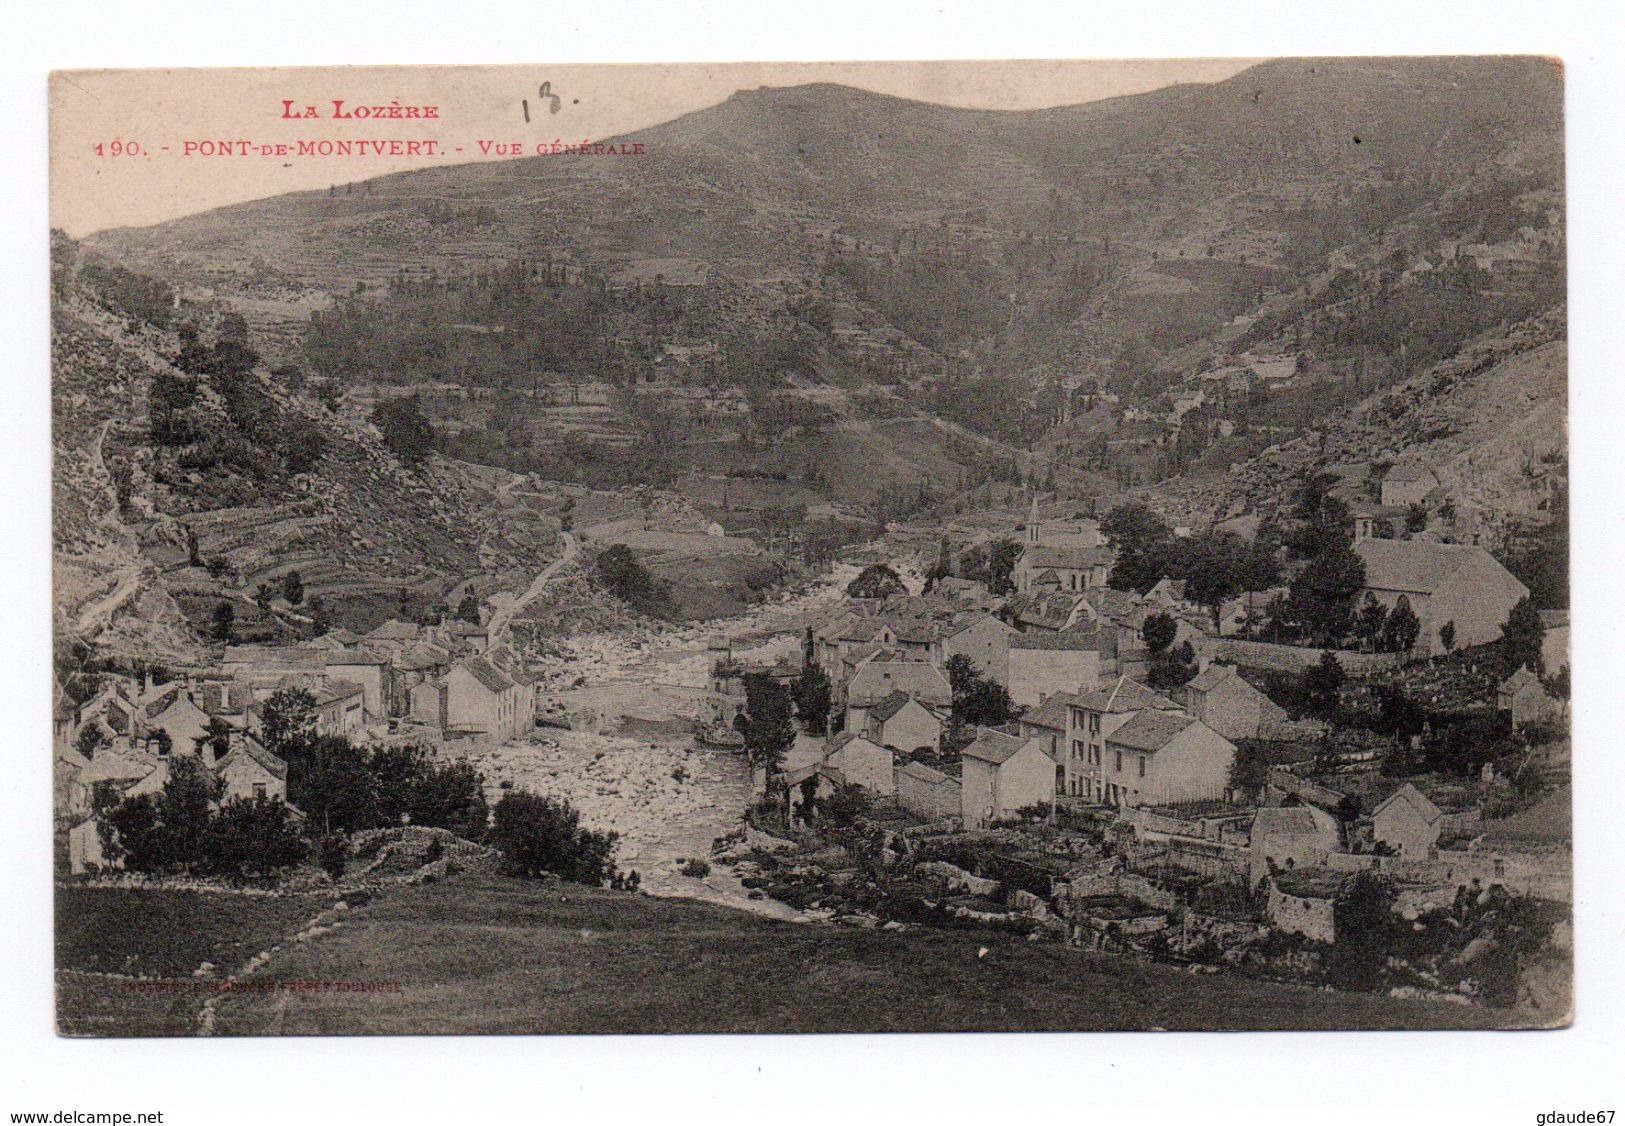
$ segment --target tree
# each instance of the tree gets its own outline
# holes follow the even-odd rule
[[[1143,623],[1141,631],[1142,637],[1151,653],[1159,654],[1172,645],[1177,635],[1178,627],[1176,620],[1167,612],[1158,612],[1148,616]]]
[[[1450,619],[1439,629],[1439,640],[1447,653],[1453,652],[1456,642],[1456,629],[1454,621]]]
[[[158,871],[165,861],[155,795],[145,794],[123,800],[104,812],[98,820],[98,831],[104,856],[112,864],[122,863],[126,869],[139,872]]]
[[[1329,719],[1336,717],[1340,707],[1340,691],[1346,679],[1346,673],[1341,664],[1333,653],[1324,651],[1318,664],[1305,669],[1301,677],[1301,694],[1310,713]]]
[[[166,866],[173,870],[190,870],[204,860],[208,852],[212,808],[220,793],[221,783],[194,755],[172,755],[168,761],[169,775],[158,798],[156,811],[161,827]]]
[[[883,599],[898,594],[906,593],[906,587],[894,569],[883,563],[875,563],[866,566],[848,586],[846,592],[849,597],[857,599]]]
[[[282,582],[282,596],[291,605],[296,606],[304,601],[304,587],[299,570],[291,570],[284,575]]]
[[[418,395],[381,400],[375,405],[370,419],[381,433],[386,447],[398,457],[409,464],[416,465],[433,451],[435,443],[435,430],[423,411]]]
[[[1236,751],[1229,770],[1228,788],[1239,795],[1254,795],[1261,792],[1268,780],[1271,764],[1271,744],[1266,741],[1252,738],[1241,738],[1236,741]]]
[[[1186,641],[1174,647],[1153,656],[1147,675],[1148,683],[1153,687],[1164,691],[1182,686],[1194,677],[1197,671],[1195,651],[1190,642]]]
[[[1334,942],[1325,960],[1327,979],[1336,987],[1349,990],[1373,990],[1380,984],[1381,974],[1393,945],[1397,916],[1393,911],[1395,896],[1392,888],[1381,876],[1361,870],[1348,880],[1333,901]]]
[[[1272,554],[1265,548],[1230,534],[1209,532],[1184,541],[1175,541],[1174,558],[1168,568],[1168,574],[1185,579],[1187,598],[1208,609],[1217,627],[1224,602],[1245,591],[1267,588],[1279,579],[1279,568]]]
[[[1382,627],[1379,646],[1386,652],[1404,652],[1414,645],[1420,631],[1420,622],[1410,605],[1407,595],[1400,595]]]
[[[320,636],[328,632],[331,628],[331,620],[330,613],[324,599],[319,596],[314,596],[307,602],[306,609],[313,632],[316,636]]]
[[[274,691],[262,705],[260,738],[267,750],[291,763],[295,757],[310,752],[316,741],[315,697],[308,691],[294,686]]]
[[[212,805],[218,796],[219,782],[192,756],[180,755],[168,759],[168,777],[161,792],[122,799],[103,811],[98,830],[108,860],[121,861],[127,869],[140,872],[168,872],[189,871],[207,856]]]
[[[215,607],[212,615],[213,623],[213,635],[214,639],[221,642],[230,643],[233,636],[236,614],[233,605],[226,601],[221,601]]]
[[[97,722],[89,722],[82,726],[75,739],[75,749],[87,759],[94,758],[97,753],[109,745],[110,739],[105,729]]]
[[[770,677],[752,673],[744,678],[747,699],[745,712],[741,716],[741,733],[745,739],[747,756],[752,766],[765,769],[770,782],[779,771],[786,753],[794,745],[796,734],[792,718],[792,699],[785,687]]]
[[[832,700],[832,686],[829,678],[820,665],[809,661],[791,686],[797,716],[808,732],[814,735],[822,735],[826,733]]]
[[[1379,644],[1388,615],[1388,610],[1375,596],[1373,592],[1368,592],[1354,620],[1354,631],[1359,638],[1369,643],[1374,647]]]
[[[263,615],[269,613],[274,596],[269,586],[261,582],[257,587],[254,596],[254,601]]]
[[[1017,710],[1007,690],[1003,685],[981,675],[965,655],[957,654],[945,663],[944,671],[949,680],[952,694],[952,716],[957,723],[970,726],[1000,726],[1010,722],[1017,716]]]
[[[468,592],[460,600],[455,611],[455,616],[459,619],[473,624],[478,625],[480,620],[480,601],[473,592]]]
[[[1502,630],[1503,669],[1508,675],[1524,665],[1539,676],[1544,670],[1542,652],[1544,632],[1538,613],[1529,597],[1524,597],[1513,607]]]
[[[324,736],[298,742],[287,750],[289,800],[305,813],[311,825],[323,835],[352,832],[391,824],[381,813],[376,779],[369,765],[366,751],[340,736]]]
[[[208,826],[207,844],[202,866],[206,872],[235,880],[270,877],[303,861],[309,847],[293,821],[291,811],[281,799],[260,796],[252,799],[237,798],[223,804]]]
[[[1331,643],[1346,632],[1352,615],[1351,607],[1354,596],[1366,584],[1363,560],[1345,545],[1340,544],[1312,558],[1291,584],[1286,605],[1287,612],[1296,627],[1303,635]]]
[[[627,545],[615,544],[601,552],[594,561],[593,572],[594,580],[598,585],[637,610],[656,615],[662,614],[668,609],[665,589],[643,565]]]
[[[461,759],[449,764],[437,765],[425,759],[425,767],[408,792],[407,814],[413,824],[443,828],[465,839],[479,841],[486,835],[490,811],[484,795],[484,777],[468,760]]]
[[[595,832],[580,828],[578,812],[564,799],[516,790],[504,795],[495,808],[490,837],[511,874],[533,878],[549,874],[572,881],[599,887],[614,876],[613,854],[620,835],[612,832]]]
[[[1107,582],[1115,589],[1145,592],[1168,573],[1175,550],[1173,533],[1164,521],[1143,504],[1133,503],[1116,507],[1101,521],[1101,529],[1116,552],[1116,559]]]

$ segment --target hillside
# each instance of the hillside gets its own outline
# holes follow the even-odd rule
[[[700,467],[805,480],[825,499],[873,513],[889,498],[1022,472],[1023,452],[1042,439],[1069,388],[1090,384],[1147,402],[1218,357],[1245,349],[1298,351],[1324,379],[1385,387],[1419,374],[1498,321],[1519,321],[1562,302],[1561,70],[1545,59],[1277,60],[1220,82],[1048,110],[1001,112],[946,108],[830,85],[743,90],[720,104],[632,135],[647,155],[613,160],[536,158],[440,168],[237,205],[149,228],[94,235],[96,247],[203,300],[224,299],[245,316],[263,353],[370,396],[378,386],[449,384],[509,394],[500,412],[447,404],[435,417],[459,457],[601,485],[677,477]],[[1470,278],[1443,271],[1389,302],[1398,271],[1471,245],[1532,265],[1517,277]],[[1336,403],[1307,393],[1271,425],[1308,427]]]
[[[1415,377],[1333,413],[1306,435],[1271,447],[1219,477],[1180,479],[1157,491],[1172,510],[1182,515],[1265,513],[1292,502],[1298,484],[1310,474],[1330,471],[1344,477],[1351,468],[1367,468],[1376,476],[1395,463],[1427,468],[1475,522],[1474,529],[1494,545],[1503,542],[1509,526],[1543,519],[1553,489],[1566,482],[1567,416],[1566,309],[1561,308],[1471,340],[1455,355]]]
[[[461,876],[449,881],[384,891],[369,904],[343,912],[340,925],[311,942],[287,942],[248,982],[329,981],[395,983],[396,988],[364,993],[274,991],[221,994],[213,1015],[216,1035],[412,1034],[453,1028],[468,1033],[991,1031],[1149,1029],[1463,1028],[1526,1024],[1530,1017],[1503,1011],[1271,985],[1222,975],[1200,976],[980,929],[958,931],[918,928],[899,933],[797,925],[694,902],[660,899],[558,883]],[[59,955],[59,1019],[66,1034],[193,1033],[201,1001],[183,994],[131,995],[114,981],[77,973],[87,955],[70,946]],[[109,888],[80,891],[75,907],[82,917],[102,897],[121,922],[116,933],[164,936],[170,898],[188,894],[152,891],[139,900]],[[266,918],[259,941],[302,923]]]
[[[438,458],[410,467],[387,449],[371,427],[339,416],[281,380],[244,350],[245,370],[201,376],[176,366],[214,355],[189,335],[201,323],[209,334],[227,333],[216,309],[151,300],[153,282],[110,266],[71,242],[58,240],[53,254],[54,516],[57,626],[63,637],[95,641],[103,651],[174,660],[195,658],[221,600],[235,606],[238,639],[285,637],[309,630],[316,598],[328,605],[332,623],[368,628],[403,606],[411,610],[438,601],[462,579],[523,582],[557,550],[557,525],[513,475]],[[282,578],[296,569],[304,582],[304,604],[261,609],[252,598],[261,583],[280,591]]]

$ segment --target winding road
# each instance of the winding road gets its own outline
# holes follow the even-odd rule
[[[579,553],[579,543],[571,532],[561,532],[564,547],[561,556],[542,570],[520,596],[494,608],[487,626],[489,641],[492,646],[505,642],[513,616],[539,597],[550,581],[566,566],[575,560]]]

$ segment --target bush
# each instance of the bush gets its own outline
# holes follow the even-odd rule
[[[202,868],[208,873],[234,880],[271,877],[304,861],[308,849],[307,843],[295,827],[290,809],[278,798],[257,797],[252,799],[236,799],[226,802],[211,820]]]
[[[848,586],[846,593],[850,598],[865,599],[883,599],[898,594],[906,593],[906,588],[899,576],[890,566],[882,563],[869,564]]]
[[[318,864],[335,880],[342,877],[346,869],[348,858],[348,839],[342,834],[332,834],[321,840],[318,852]]]
[[[502,797],[495,810],[490,837],[511,874],[533,877],[549,874],[599,887],[614,876],[613,854],[620,835],[581,829],[577,811],[563,799],[516,790]]]
[[[697,858],[685,859],[679,868],[680,874],[686,877],[695,878],[703,878],[709,875],[711,871],[711,866],[707,861]]]

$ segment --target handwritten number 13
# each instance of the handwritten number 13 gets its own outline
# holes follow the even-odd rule
[[[560,112],[562,101],[560,96],[552,93],[550,81],[545,81],[540,86],[538,92],[538,101],[547,100],[549,104],[549,112],[553,114]],[[521,99],[525,122],[529,123],[531,119],[529,110],[528,99]]]

